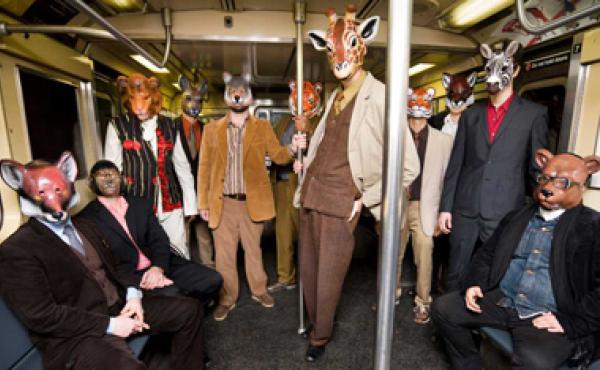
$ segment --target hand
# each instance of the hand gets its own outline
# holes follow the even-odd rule
[[[483,298],[483,294],[479,286],[474,286],[467,289],[465,295],[465,304],[468,309],[476,313],[482,313],[481,307],[476,302],[477,298]]]
[[[119,337],[126,338],[132,334],[141,332],[145,329],[150,329],[149,325],[142,321],[124,316],[113,317],[114,326],[112,334]]]
[[[433,236],[433,237],[437,237],[442,233],[440,228],[439,224],[436,224],[434,229]]]
[[[360,199],[354,201],[353,208],[350,216],[347,221],[350,222],[352,221],[357,214],[359,214],[362,208],[362,200]]]
[[[303,169],[303,165],[301,161],[297,160],[295,160],[293,164],[293,170],[295,174],[299,174],[302,170]]]
[[[119,316],[123,317],[132,318],[139,321],[143,323],[144,319],[144,313],[142,305],[140,298],[134,298],[127,301],[127,302],[121,311]]]
[[[310,131],[310,121],[304,116],[296,116],[292,119],[295,121],[295,127],[297,131],[306,132]]]
[[[564,333],[564,330],[554,314],[550,312],[541,315],[534,319],[532,322],[535,327],[539,329],[545,329],[549,332],[554,333]]]
[[[209,220],[209,210],[207,209],[203,210],[200,210],[200,217],[206,222],[210,221]]]
[[[297,152],[300,149],[305,149],[307,146],[307,141],[306,134],[300,133],[302,134],[295,134],[292,138],[291,148],[293,152]]]
[[[452,214],[449,212],[441,212],[439,215],[438,221],[438,225],[440,229],[444,234],[448,234],[451,232],[452,226]]]
[[[140,287],[144,289],[151,290],[157,288],[161,288],[173,284],[172,280],[169,279],[164,276],[164,271],[160,268],[156,266],[152,266],[144,273],[141,280]]]

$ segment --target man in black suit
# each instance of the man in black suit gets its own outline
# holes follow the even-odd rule
[[[481,45],[481,52],[486,60],[487,84],[489,99],[488,104],[475,104],[461,115],[451,157],[446,173],[440,208],[439,225],[442,232],[450,234],[450,253],[447,277],[447,291],[456,290],[477,243],[484,242],[490,237],[501,219],[509,212],[525,204],[528,186],[533,184],[536,169],[534,158],[535,150],[547,146],[547,108],[521,98],[514,93],[512,82],[519,72],[518,62],[513,58],[520,44],[513,40],[505,50],[500,47],[493,50],[486,44]]]
[[[214,270],[176,255],[170,250],[168,237],[152,211],[152,205],[145,199],[132,196],[122,196],[122,185],[121,176],[115,164],[109,161],[101,160],[92,167],[90,177],[90,187],[98,195],[97,199],[91,202],[82,210],[78,217],[85,218],[96,223],[108,241],[113,253],[118,258],[117,270],[132,273],[138,277],[140,286],[151,294],[172,294],[175,287],[184,293],[206,302],[215,297],[223,283],[219,273]]]

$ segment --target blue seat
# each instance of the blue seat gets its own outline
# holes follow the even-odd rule
[[[29,338],[28,331],[2,299],[0,299],[0,340],[0,370],[8,369],[15,370],[43,370],[41,353],[35,347]],[[136,356],[139,357],[149,338],[147,335],[133,337],[128,340],[128,344]]]
[[[480,330],[484,337],[488,338],[492,343],[497,348],[503,353],[507,356],[512,356],[513,350],[513,344],[511,335],[508,331],[500,329],[489,327],[482,327]],[[591,364],[587,369],[590,370],[600,370],[600,359]],[[558,370],[576,370],[577,368],[570,367],[565,364]]]

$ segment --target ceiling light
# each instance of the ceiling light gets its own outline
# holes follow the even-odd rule
[[[130,57],[151,71],[155,73],[163,74],[167,74],[171,72],[166,68],[160,68],[153,63],[151,62],[141,55],[137,54],[133,55],[130,55]]]
[[[120,11],[142,11],[144,8],[144,1],[140,0],[101,0],[101,2],[109,6],[115,10]]]
[[[456,28],[467,28],[474,25],[496,13],[501,11],[515,3],[514,0],[464,0],[454,7],[445,15],[440,20],[443,26],[448,26]]]
[[[435,66],[435,64],[431,63],[419,63],[413,66],[408,69],[409,76],[412,76],[418,74]]]

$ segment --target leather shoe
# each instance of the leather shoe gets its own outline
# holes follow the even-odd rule
[[[318,346],[309,345],[306,353],[305,360],[312,363],[315,362],[321,357],[325,350],[325,346],[326,345]]]

